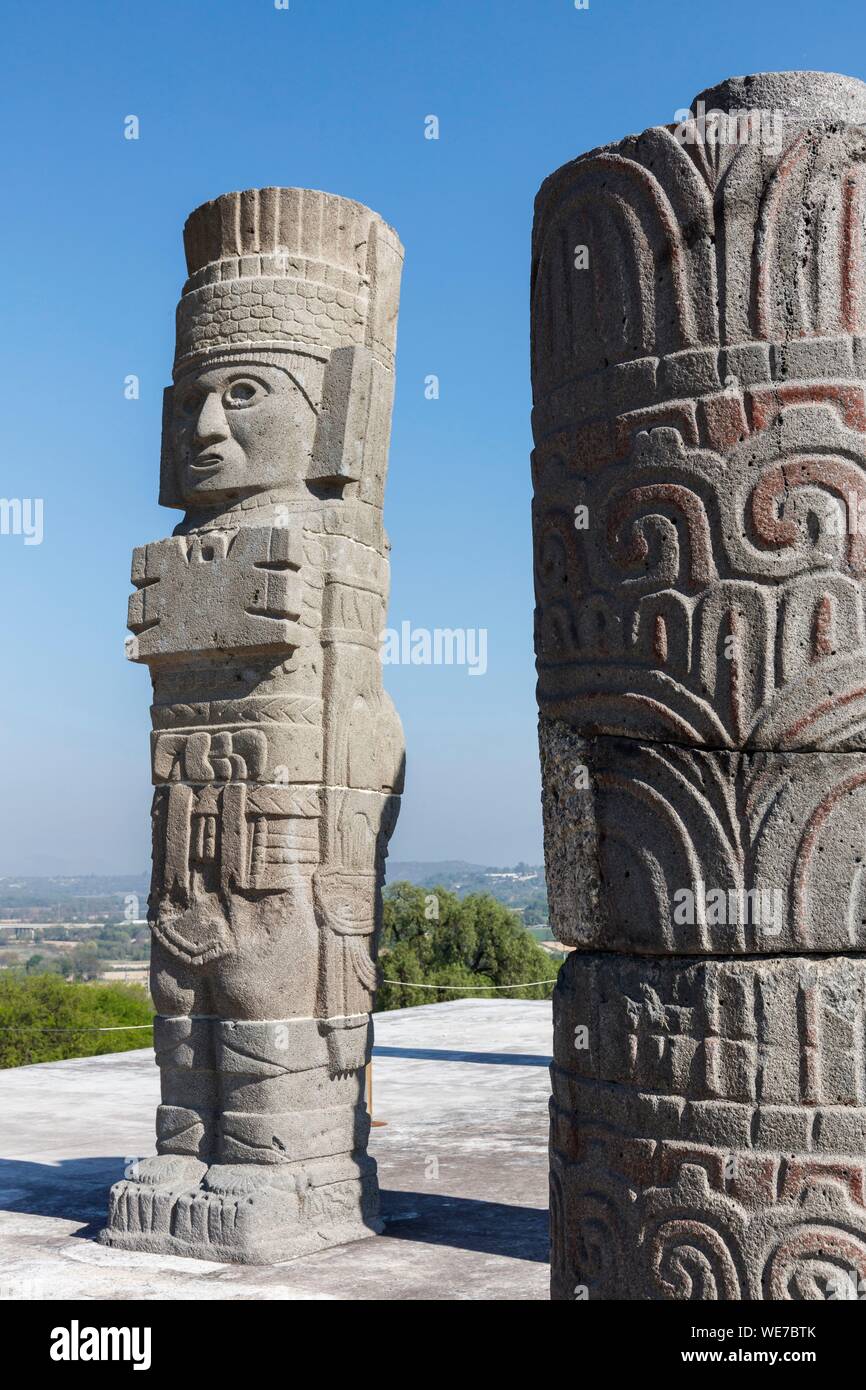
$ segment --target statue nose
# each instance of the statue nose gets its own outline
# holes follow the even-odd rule
[[[196,423],[195,438],[199,443],[207,443],[225,439],[229,437],[229,431],[226,416],[219,395],[213,391],[206,395]]]

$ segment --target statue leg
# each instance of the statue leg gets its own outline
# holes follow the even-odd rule
[[[108,1225],[101,1235],[102,1243],[144,1250],[172,1249],[178,1236],[178,1214],[186,1211],[188,1225],[192,1213],[201,1210],[200,1185],[217,1146],[218,1084],[214,1061],[214,1019],[211,1013],[207,968],[188,965],[154,938],[151,959],[151,992],[158,1011],[154,1021],[154,1044],[161,1085],[161,1101],[156,1114],[156,1156],[134,1160],[125,1179],[112,1187]]]
[[[239,898],[232,905],[238,945],[213,965],[213,1001],[219,1019],[214,1025],[214,1052],[219,1108],[217,1149],[202,1185],[222,1241],[219,1257],[252,1263],[284,1260],[378,1231],[376,1165],[366,1153],[369,1125],[364,1089],[364,1069],[372,1029],[366,1015],[348,1030],[317,1016],[319,935],[309,880],[300,875],[294,889],[243,905]]]

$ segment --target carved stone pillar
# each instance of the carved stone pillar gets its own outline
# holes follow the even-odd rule
[[[866,308],[862,273],[866,240],[866,86],[841,76],[791,72],[730,80],[695,100],[693,121],[657,127],[576,159],[546,180],[536,202],[532,279],[538,688],[548,886],[555,934],[574,948],[556,989],[551,1154],[554,1299],[847,1299],[866,1289],[864,1004],[866,952]]]
[[[178,307],[174,385],[165,392],[160,502],[185,512],[171,538],[146,545],[133,555],[129,656],[149,667],[153,682],[153,769],[152,990],[158,1013],[154,1035],[162,1082],[156,1155],[113,1188],[105,1244],[248,1263],[277,1261],[379,1231],[375,1162],[365,1153],[369,1127],[363,1082],[369,1056],[381,880],[403,776],[402,726],[380,680],[379,637],[385,623],[389,569],[382,511],[394,378],[394,356],[402,249],[395,233],[371,210],[345,199],[307,190],[271,188],[224,195],[194,211],[184,230],[189,276]]]

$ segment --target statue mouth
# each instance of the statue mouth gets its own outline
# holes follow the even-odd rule
[[[191,461],[190,464],[191,469],[201,472],[203,471],[212,472],[221,466],[224,461],[222,455],[217,453],[209,453],[199,457],[196,461]]]

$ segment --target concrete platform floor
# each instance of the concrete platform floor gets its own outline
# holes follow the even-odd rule
[[[109,1250],[94,1239],[104,1219],[108,1190],[130,1159],[154,1152],[153,1119],[158,1097],[158,1076],[151,1049],[0,1071],[0,1298],[50,1299],[421,1300],[543,1300],[548,1297],[547,1190],[547,1106],[552,1014],[549,1002],[494,999],[460,1001],[379,1014],[375,1021],[374,1119],[388,1122],[372,1131],[371,1149],[378,1161],[387,1234],[272,1267],[248,1267]]]

